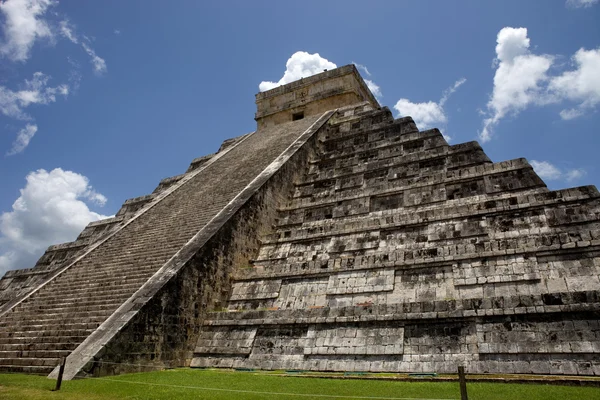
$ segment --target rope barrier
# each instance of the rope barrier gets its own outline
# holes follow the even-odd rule
[[[107,378],[87,378],[90,379],[101,380],[105,381],[136,384],[154,386],[191,389],[213,391],[237,393],[256,394],[283,396],[331,398],[360,399],[379,400],[455,400],[453,399],[416,398],[396,397],[359,396],[343,395],[311,394],[305,393],[295,393],[277,392],[257,391],[233,389],[215,388],[195,386],[189,386],[142,382]]]
[[[83,380],[90,379],[102,381],[131,384],[163,387],[198,390],[246,394],[252,394],[274,396],[304,397],[319,398],[369,400],[456,400],[446,398],[442,399],[434,398],[390,397],[372,396],[336,395],[329,394],[307,393],[276,392],[235,389],[220,388],[197,386],[156,383],[144,382],[102,377],[84,376],[75,377],[76,380]],[[95,364],[103,364],[132,366],[142,368],[153,368],[159,370],[177,368],[161,365],[138,364],[114,362],[97,360]],[[264,371],[252,371],[256,374],[276,376],[274,374]],[[18,372],[1,372],[0,374],[23,374]],[[31,373],[27,375],[47,376],[47,374],[35,373]],[[220,372],[225,371],[214,370]]]

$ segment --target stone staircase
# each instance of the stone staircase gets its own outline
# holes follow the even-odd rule
[[[419,132],[411,118],[393,119],[388,109],[354,108],[337,112],[318,133],[319,146],[303,181],[298,183],[288,203],[280,207],[279,221],[271,233],[263,237],[259,255],[251,268],[238,268],[226,311],[216,311],[206,319],[191,366],[209,367],[348,371],[455,372],[457,364],[469,364],[469,372],[599,374],[600,328],[596,318],[600,309],[600,196],[593,186],[551,192],[523,158],[493,164],[475,141],[449,146],[437,129]],[[565,345],[556,350],[557,333]]]
[[[82,255],[55,277],[21,299],[0,317],[0,371],[48,373],[58,364],[60,357],[66,357],[112,316],[115,321],[111,329],[118,331],[132,312],[114,315],[125,302],[133,303],[137,309],[151,298],[146,284],[152,276],[162,282],[169,279],[160,277],[164,265],[190,243],[191,239],[219,214],[241,192],[301,135],[322,117],[317,115],[298,121],[259,131],[243,138],[244,146],[236,146],[241,141],[228,143],[227,149],[209,160],[199,160],[203,167],[194,166],[183,176],[168,182],[161,182],[161,191],[155,196],[145,200],[143,209],[136,208],[136,214],[94,247]]]

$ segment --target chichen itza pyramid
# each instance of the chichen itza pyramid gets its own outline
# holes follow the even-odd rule
[[[449,146],[438,129],[419,131],[410,117],[394,119],[389,109],[379,105],[352,64],[257,94],[257,131],[225,141],[217,153],[195,159],[184,174],[162,180],[152,194],[127,200],[115,217],[90,223],[74,242],[51,246],[32,269],[9,271],[0,281],[0,370],[54,374],[61,357],[67,357],[65,379],[87,374],[103,375],[138,370],[135,365],[317,370],[331,371],[456,372],[456,365],[465,365],[469,373],[524,373],[600,375],[600,193],[592,186],[550,191],[524,158],[492,163],[476,141]]]

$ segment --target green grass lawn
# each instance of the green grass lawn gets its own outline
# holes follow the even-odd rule
[[[18,374],[0,374],[0,399],[59,399],[63,400],[82,399],[96,400],[117,399],[146,399],[150,400],[169,399],[306,399],[314,398],[333,399],[385,398],[394,399],[461,399],[457,382],[405,382],[384,380],[328,379],[280,376],[270,373],[237,372],[218,370],[175,369],[171,370],[69,381],[64,381],[60,392],[50,392],[56,383],[44,377]],[[494,400],[518,399],[535,400],[600,399],[600,388],[529,384],[483,383],[468,383],[469,399]]]

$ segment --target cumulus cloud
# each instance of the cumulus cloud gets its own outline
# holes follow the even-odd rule
[[[498,32],[496,51],[497,56],[495,60],[497,67],[494,79],[493,93],[487,105],[488,117],[484,119],[483,128],[479,135],[482,142],[486,142],[490,140],[493,134],[493,129],[503,117],[509,114],[516,114],[524,109],[530,104],[540,104],[547,103],[551,100],[545,94],[542,84],[549,79],[547,73],[553,62],[553,57],[548,55],[534,55],[529,52],[530,40],[527,36],[527,28],[517,28],[505,27]]]
[[[17,137],[13,143],[11,150],[6,155],[14,155],[22,152],[28,146],[30,141],[37,131],[38,130],[37,125],[28,124],[18,132]]]
[[[262,91],[270,90],[276,87],[298,80],[302,78],[311,76],[323,72],[326,68],[327,70],[337,68],[337,65],[322,57],[318,53],[312,54],[302,51],[298,51],[289,58],[286,63],[286,70],[283,76],[278,82],[264,81],[259,84],[259,90]]]
[[[36,40],[43,38],[52,39],[53,33],[48,24],[43,18],[50,6],[57,4],[51,0],[7,0],[0,3],[0,12],[4,15],[5,23],[3,24],[4,40],[0,45],[0,53],[14,61],[24,61],[28,59],[30,54],[31,49]]]
[[[400,116],[411,116],[419,128],[423,130],[428,129],[440,124],[445,125],[447,121],[447,118],[442,107],[437,103],[431,101],[419,103],[414,103],[407,99],[402,98],[393,106],[398,112]]]
[[[586,50],[581,47],[572,58],[575,69],[564,73],[551,79],[549,85],[549,90],[552,94],[564,99],[579,103],[576,108],[562,110],[560,114],[563,119],[572,119],[583,115],[585,111],[593,108],[600,103],[600,48],[593,50]]]
[[[542,179],[547,180],[566,180],[567,182],[571,182],[579,179],[585,175],[586,171],[582,169],[570,169],[566,171],[560,169],[549,162],[545,161],[540,161],[532,160],[530,163],[536,172]]]
[[[74,240],[82,229],[90,222],[108,217],[89,210],[88,203],[103,205],[107,199],[91,187],[88,178],[78,173],[57,168],[49,172],[42,169],[27,174],[25,187],[20,190],[20,195],[12,206],[12,211],[6,212],[0,215],[0,276],[7,270],[32,267],[44,251],[50,245]]]
[[[289,58],[286,63],[286,70],[281,78],[278,82],[266,81],[262,81],[259,85],[259,90],[263,92],[288,83],[329,70],[337,68],[336,64],[320,56],[318,53],[312,54],[302,51],[298,51]],[[381,88],[374,82],[368,79],[364,79],[365,83],[374,96],[379,98],[382,97]],[[356,67],[364,72],[367,76],[371,76],[371,74],[366,66],[352,62]]]
[[[402,98],[394,105],[394,109],[398,110],[399,116],[411,116],[419,128],[423,130],[435,127],[442,128],[447,124],[448,120],[443,107],[453,93],[462,85],[466,82],[466,78],[461,78],[443,92],[442,96],[438,102],[431,101],[419,103],[415,103],[407,99]],[[451,139],[449,135],[444,135],[447,141]]]
[[[566,120],[580,117],[600,103],[600,75],[596,72],[600,70],[600,49],[591,50],[579,49],[572,58],[574,69],[552,76],[550,70],[556,57],[552,55],[538,55],[531,53],[527,28],[504,27],[497,35],[496,58],[493,63],[497,68],[495,73],[493,91],[484,114],[483,126],[478,138],[483,142],[491,140],[495,128],[505,116],[516,115],[531,105],[540,106],[567,101],[578,103],[575,107],[564,108],[560,113],[561,118]]]
[[[567,0],[565,5],[569,8],[585,8],[590,7],[595,4],[600,0]]]

